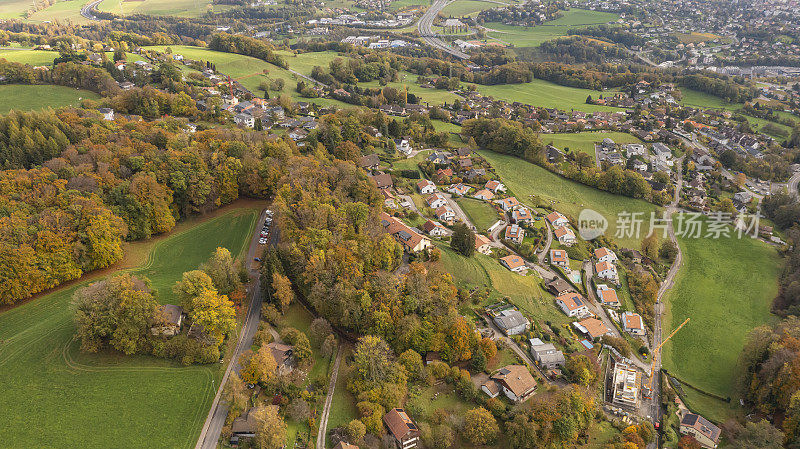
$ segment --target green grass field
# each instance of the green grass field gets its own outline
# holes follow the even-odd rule
[[[489,36],[499,41],[519,47],[535,47],[546,41],[565,35],[570,29],[575,27],[602,24],[618,20],[619,16],[613,13],[576,9],[563,12],[563,17],[534,27],[524,27],[507,25],[497,22],[485,23],[485,27],[496,31],[488,32]]]
[[[431,105],[437,105],[446,103],[451,104],[456,100],[461,98],[449,91],[430,88],[423,88],[416,83],[417,75],[407,72],[400,72],[399,77],[399,81],[388,83],[387,86],[400,90],[405,90],[407,87],[409,92],[417,96],[422,104],[427,103]],[[359,83],[360,87],[381,88],[378,80]]]
[[[485,2],[476,0],[457,0],[447,5],[440,13],[446,17],[460,17],[476,15],[479,12],[488,9],[496,8],[503,6],[496,3]]]
[[[457,198],[456,201],[473,224],[477,227],[479,231],[485,231],[499,219],[498,213],[491,205],[484,201],[471,198],[465,198]]]
[[[64,23],[68,21],[78,24],[88,22],[88,19],[84,18],[80,13],[81,8],[88,2],[85,0],[59,0],[54,4],[47,8],[36,12],[30,16],[28,20],[33,22],[56,21]]]
[[[540,135],[541,140],[547,144],[551,144],[560,149],[568,148],[572,151],[581,151],[595,156],[595,151],[594,144],[599,143],[605,138],[610,138],[619,144],[634,143],[642,143],[642,141],[636,137],[626,133],[618,132],[583,132],[579,133],[565,133],[543,134]]]
[[[576,219],[584,208],[590,208],[604,215],[610,224],[606,234],[625,247],[639,249],[642,236],[638,238],[615,238],[616,229],[615,222],[620,212],[641,212],[643,217],[649,222],[650,213],[657,210],[657,206],[647,202],[609,193],[568,180],[550,172],[545,169],[516,157],[487,151],[479,151],[480,155],[489,161],[502,181],[521,202],[529,202],[532,195],[546,201],[554,201],[554,208]],[[647,224],[642,225],[643,232],[647,232]]]
[[[621,109],[607,106],[586,104],[587,96],[598,97],[600,92],[592,90],[563,86],[535,78],[532,82],[523,84],[511,84],[487,86],[482,85],[478,86],[478,91],[484,95],[511,102],[517,101],[535,106],[565,110],[577,110],[589,112],[604,111],[621,111]],[[616,92],[604,91],[603,96],[611,96]]]
[[[667,309],[663,323],[664,336],[687,318],[692,319],[663,349],[663,366],[671,373],[699,388],[723,397],[732,397],[736,363],[747,333],[753,328],[774,320],[769,311],[771,302],[777,292],[777,281],[781,263],[775,250],[766,244],[746,237],[740,240],[733,234],[732,238],[712,239],[678,239],[683,255],[683,265],[676,279],[675,286],[666,296]],[[690,391],[688,407],[720,423],[730,416],[732,408],[725,403]],[[738,398],[733,398],[734,405]]]
[[[0,439],[18,447],[78,447],[87,448],[130,447],[188,448],[194,446],[215,392],[213,382],[219,382],[224,364],[184,367],[170,361],[143,356],[128,357],[114,353],[83,354],[73,337],[75,333],[70,307],[73,292],[90,281],[85,281],[60,289],[0,314],[0,382],[3,386],[3,411],[0,415]],[[194,269],[208,257],[217,246],[225,246],[238,255],[246,247],[258,216],[258,209],[238,207],[207,221],[196,220],[179,225],[171,235],[132,245],[126,256],[137,260],[124,263],[140,267],[131,269],[134,274],[149,276],[154,285],[160,289],[159,299],[162,303],[172,299],[171,288],[182,272]]]
[[[98,5],[99,10],[121,15],[142,14],[161,16],[197,17],[203,14],[210,9],[212,1],[207,0],[105,0]],[[220,7],[214,7],[215,12]]]
[[[10,62],[14,62],[18,63],[27,64],[34,66],[40,66],[44,65],[48,66],[52,65],[54,59],[59,56],[57,52],[40,50],[24,49],[4,49],[0,51],[0,58],[5,59]]]
[[[742,103],[733,103],[727,102],[722,98],[695,90],[683,88],[681,90],[683,97],[680,103],[686,106],[690,106],[698,108],[713,109],[727,109],[733,111],[740,109],[743,105]]]
[[[78,105],[84,99],[96,99],[100,96],[93,92],[63,86],[45,85],[0,85],[0,98],[6,98],[10,101],[0,104],[0,114],[5,114],[13,110],[24,111],[44,109],[50,107],[57,108],[72,105]]]

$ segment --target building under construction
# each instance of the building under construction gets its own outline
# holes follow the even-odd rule
[[[640,391],[642,383],[642,373],[634,366],[621,363],[615,363],[613,370],[613,392],[611,400],[612,405],[631,411],[637,411],[641,403],[640,395]]]

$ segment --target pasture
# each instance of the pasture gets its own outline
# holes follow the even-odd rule
[[[112,13],[120,15],[143,14],[159,16],[197,17],[202,15],[214,8],[211,1],[207,0],[104,0],[98,6],[98,10]]]
[[[84,23],[89,21],[80,14],[82,7],[88,2],[85,0],[59,0],[54,4],[44,9],[31,14],[28,20],[33,22],[56,21],[64,23],[68,21],[75,23]]]
[[[781,262],[775,250],[765,243],[746,237],[739,239],[734,232],[731,237],[718,239],[704,238],[700,239],[678,238],[683,255],[683,264],[677,276],[674,287],[666,295],[666,311],[663,321],[663,334],[667,335],[688,317],[692,319],[664,348],[662,356],[663,367],[680,379],[706,391],[724,397],[732,397],[733,403],[737,402],[733,391],[736,363],[746,335],[752,328],[771,322],[774,318],[770,313],[770,305],[777,292],[777,281],[780,271]],[[724,421],[733,410],[724,403],[691,391],[688,397],[688,406],[718,422]],[[680,232],[676,218],[676,231]]]
[[[497,3],[486,2],[475,0],[457,0],[447,5],[442,11],[441,14],[446,17],[460,17],[476,15],[479,12],[484,10],[504,6]]]
[[[572,151],[580,151],[595,156],[595,143],[600,143],[603,139],[608,138],[619,144],[636,143],[643,143],[640,139],[630,134],[619,132],[582,132],[580,133],[565,133],[541,134],[540,139],[546,144],[551,144],[560,149],[568,149]]]
[[[161,303],[172,300],[171,288],[182,272],[197,268],[219,245],[228,248],[235,255],[241,255],[249,242],[259,211],[255,206],[238,205],[219,212],[212,218],[192,220],[179,224],[171,234],[126,246],[126,259],[113,269],[87,275],[83,280],[56,290],[0,314],[0,382],[4,387],[3,411],[0,415],[0,438],[19,447],[56,447],[81,447],[88,448],[131,447],[188,448],[194,446],[224,368],[221,364],[184,367],[171,361],[145,356],[126,356],[108,351],[97,354],[82,353],[73,338],[75,331],[69,306],[74,290],[114,271],[128,270],[138,275],[147,275],[159,290]]]
[[[56,108],[68,106],[78,106],[83,99],[98,99],[99,95],[93,92],[69,87],[52,85],[12,85],[0,85],[0,98],[8,99],[0,105],[0,114],[6,114],[12,110],[25,111],[45,109],[49,107]]]
[[[616,112],[622,109],[607,106],[586,104],[587,95],[596,99],[601,93],[605,96],[612,96],[617,92],[607,91],[602,92],[591,90],[564,86],[540,79],[535,79],[531,82],[522,84],[486,85],[479,85],[478,90],[481,94],[501,100],[512,102],[516,101],[536,106],[566,110],[576,110],[588,112],[607,111]]]
[[[484,232],[499,219],[500,219],[499,214],[490,204],[485,201],[472,198],[466,198],[462,197],[455,200],[467,216],[472,224],[477,228],[479,232]]]
[[[682,88],[681,91],[683,96],[680,102],[682,105],[696,107],[694,108],[715,109],[726,109],[734,111],[742,107],[744,105],[740,103],[731,103],[724,100],[723,98],[687,88]]]
[[[51,66],[55,58],[59,56],[58,52],[52,51],[25,49],[4,49],[0,51],[0,58],[5,59],[10,62],[12,62],[34,66]]]
[[[618,20],[619,16],[613,13],[576,9],[572,9],[563,12],[563,17],[532,27],[526,27],[507,25],[497,22],[490,22],[483,25],[491,31],[487,35],[499,41],[518,47],[537,47],[543,42],[565,35],[571,28],[602,24]]]
[[[644,235],[616,238],[617,229],[615,223],[619,213],[626,212],[635,213],[640,211],[648,222],[651,213],[660,210],[657,206],[642,200],[638,200],[602,191],[564,178],[536,165],[516,157],[483,150],[478,152],[490,163],[501,180],[520,201],[533,205],[532,197],[552,204],[555,209],[576,220],[582,210],[588,208],[601,213],[610,223],[605,235],[614,239],[623,247],[638,249]],[[642,225],[643,235],[647,230],[647,223]]]

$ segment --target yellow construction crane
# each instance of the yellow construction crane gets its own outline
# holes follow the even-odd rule
[[[654,375],[655,365],[655,361],[657,356],[660,352],[664,344],[668,341],[685,325],[691,320],[688,318],[679,326],[665,339],[655,348],[652,354],[651,372],[644,386],[644,394],[648,399],[652,397],[652,384]]]

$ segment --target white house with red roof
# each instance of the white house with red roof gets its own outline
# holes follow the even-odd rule
[[[455,219],[456,215],[454,210],[449,206],[445,205],[440,207],[436,209],[435,214],[437,218],[441,221],[447,222],[451,222]]]
[[[598,278],[604,279],[611,280],[617,283],[618,279],[618,275],[616,267],[612,263],[608,262],[599,262],[595,264],[595,271]]]
[[[547,221],[555,228],[563,227],[569,224],[568,219],[564,215],[556,211],[554,211],[546,216]]]
[[[555,298],[556,303],[567,316],[572,317],[581,317],[590,315],[586,302],[582,295],[574,292],[567,292]]]
[[[519,273],[525,271],[527,268],[523,259],[519,256],[511,254],[513,255],[506,256],[500,259],[501,264],[511,271]]]
[[[475,193],[474,198],[486,201],[491,201],[494,197],[495,195],[490,190],[486,189],[482,189]]]
[[[503,211],[507,212],[512,210],[520,205],[519,201],[514,197],[508,197],[500,200],[496,200],[495,203],[500,205]]]
[[[491,241],[488,237],[481,234],[475,234],[475,250],[483,254],[487,255],[491,254]]]
[[[432,220],[429,220],[424,223],[422,227],[424,232],[431,236],[442,237],[447,235],[451,232],[441,224]]]
[[[441,193],[437,192],[426,198],[426,202],[429,207],[435,209],[444,206],[448,204],[447,200]]]
[[[496,180],[491,180],[487,181],[484,187],[489,190],[495,193],[505,192],[506,191],[506,187],[500,181]]]
[[[572,230],[566,226],[562,226],[555,229],[554,233],[557,239],[560,243],[564,245],[569,246],[575,243],[576,237]]]
[[[605,284],[598,284],[596,290],[597,296],[603,305],[607,307],[619,307],[620,303],[616,291]]]
[[[550,264],[558,267],[567,268],[569,265],[569,259],[566,251],[562,249],[550,249]]]
[[[511,241],[516,244],[521,244],[523,240],[525,235],[525,231],[517,224],[513,224],[506,227],[505,232],[505,239]]]
[[[618,260],[616,255],[613,251],[606,247],[602,247],[594,250],[594,257],[600,262],[605,262],[614,263]]]
[[[519,207],[512,212],[512,218],[515,223],[522,224],[529,223],[534,219],[529,209],[525,207]]]
[[[623,330],[633,335],[642,336],[646,333],[643,321],[641,316],[637,313],[627,311],[621,314],[621,322]]]
[[[437,189],[435,184],[431,181],[426,179],[422,179],[417,184],[417,188],[421,194],[430,194],[434,193]]]
[[[457,184],[455,184],[451,186],[448,190],[448,192],[458,196],[463,196],[467,194],[471,188],[468,186],[461,183]]]

